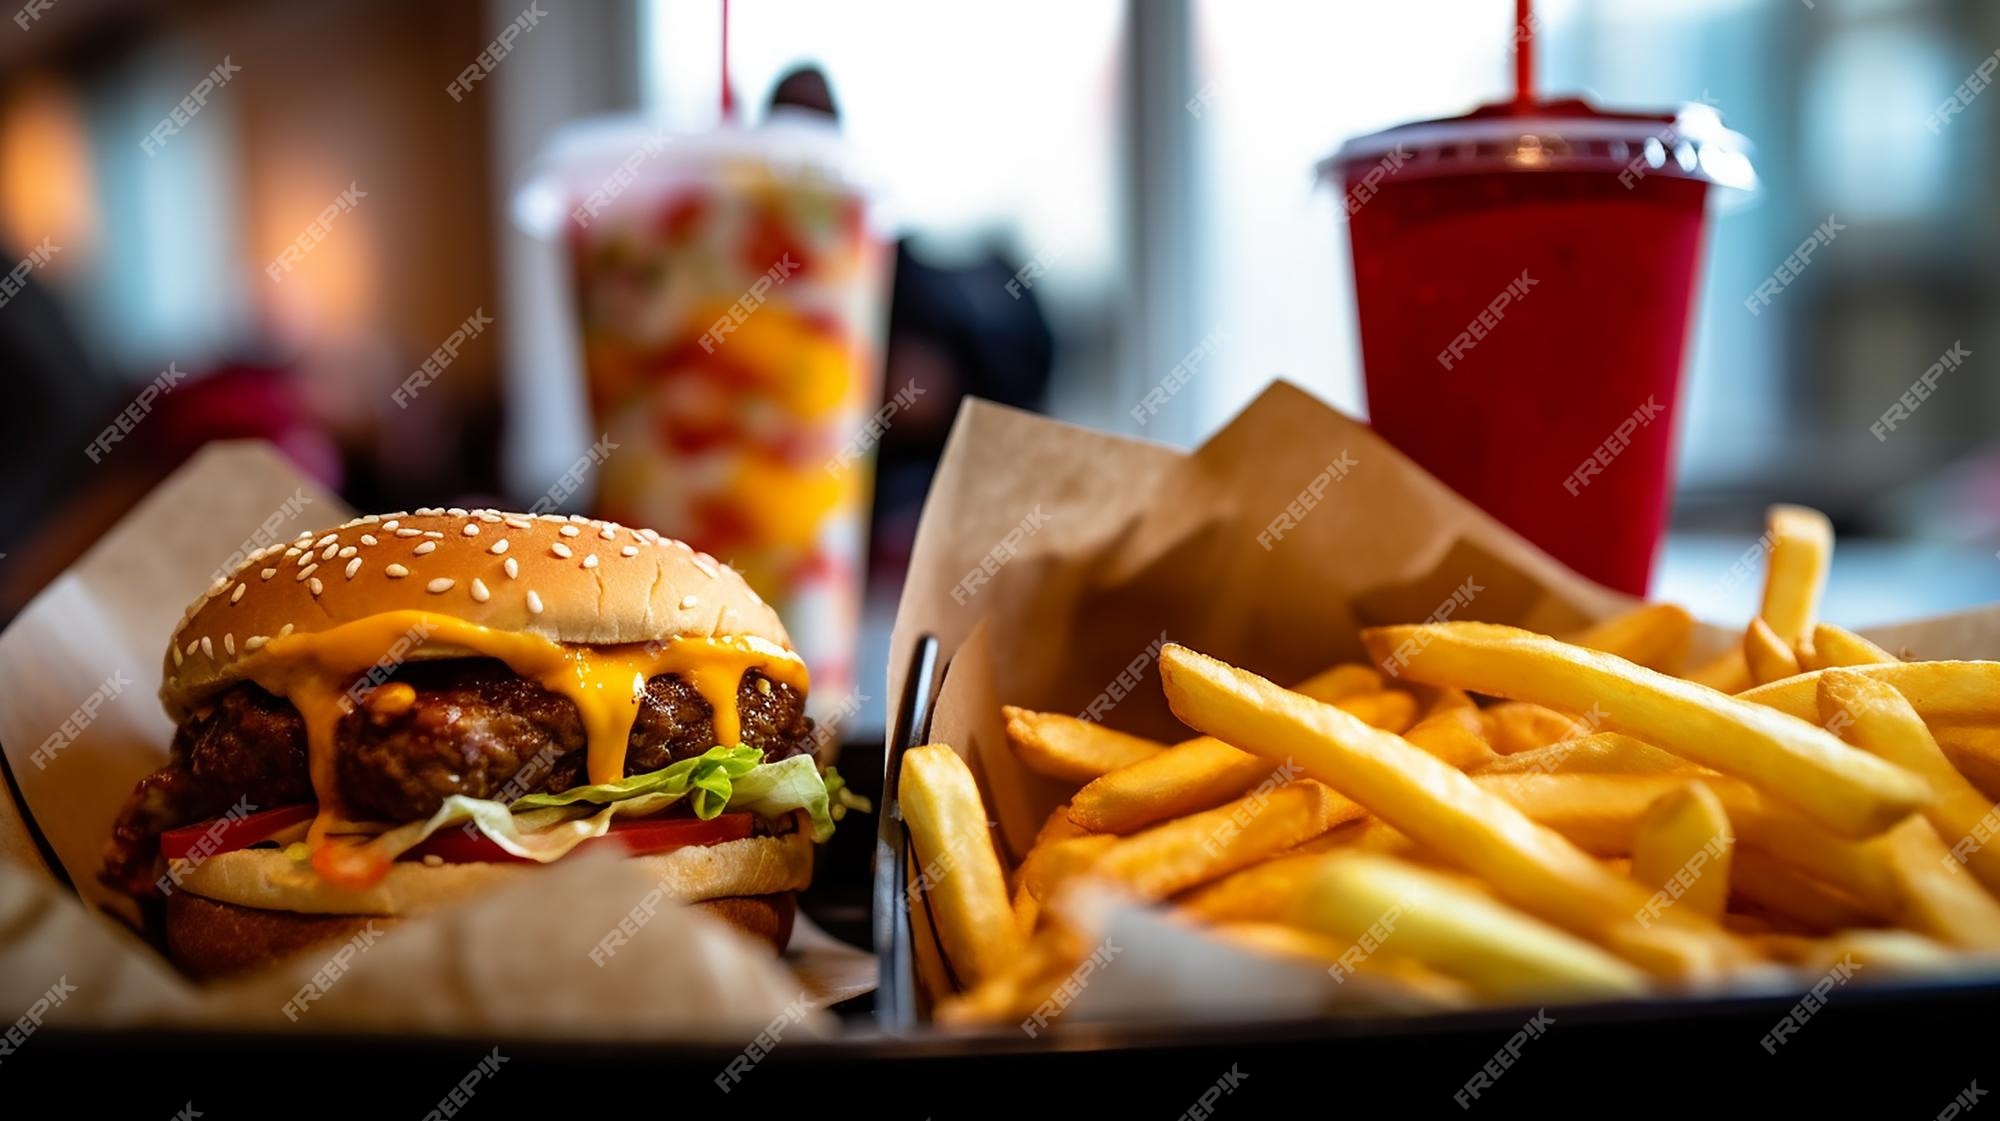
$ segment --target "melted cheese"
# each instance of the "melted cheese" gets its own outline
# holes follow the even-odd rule
[[[383,613],[317,633],[295,634],[272,640],[249,668],[246,676],[270,693],[290,700],[306,724],[311,780],[321,808],[308,837],[315,850],[345,822],[336,797],[335,736],[337,721],[352,707],[347,686],[374,670],[382,678],[422,643],[433,642],[504,662],[514,673],[574,702],[586,731],[588,780],[595,785],[623,779],[626,751],[648,679],[663,674],[675,675],[693,687],[712,709],[716,744],[736,745],[742,730],[737,696],[744,673],[753,670],[805,693],[810,682],[806,668],[794,652],[753,637],[683,638],[640,645],[591,647],[563,644],[536,635],[496,630],[419,610]]]

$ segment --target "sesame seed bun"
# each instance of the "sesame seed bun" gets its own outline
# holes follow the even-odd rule
[[[178,722],[211,696],[249,676],[267,644],[281,636],[319,632],[383,612],[422,610],[498,630],[537,635],[561,643],[599,645],[638,643],[678,637],[751,637],[790,649],[790,639],[778,617],[733,569],[675,539],[581,516],[432,508],[410,513],[368,516],[259,549],[187,608],[166,654],[160,700]],[[413,648],[410,658],[464,657],[474,653],[433,638]]]

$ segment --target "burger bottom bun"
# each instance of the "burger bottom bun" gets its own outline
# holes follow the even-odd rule
[[[167,902],[166,933],[169,956],[178,968],[197,979],[218,978],[266,966],[313,947],[343,944],[373,926],[374,932],[383,933],[402,921],[402,917],[329,914],[308,914],[252,908],[213,900],[186,892],[176,892]],[[781,953],[789,941],[796,913],[796,893],[786,892],[754,896],[721,897],[687,904],[720,919]]]
[[[434,865],[398,861],[378,884],[356,891],[338,889],[275,849],[254,849],[216,855],[183,873],[179,887],[168,896],[165,929],[170,958],[196,976],[211,976],[264,964],[315,944],[350,939],[374,922],[379,932],[400,918],[432,912],[545,870],[534,863],[469,863]],[[660,884],[667,899],[700,907],[782,950],[789,939],[795,908],[795,892],[810,884],[814,851],[809,835],[801,830],[777,836],[762,836],[629,858],[639,870]]]

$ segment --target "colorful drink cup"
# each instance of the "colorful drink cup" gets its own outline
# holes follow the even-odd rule
[[[837,706],[853,691],[872,465],[856,442],[879,394],[881,341],[886,324],[888,245],[869,224],[867,194],[854,178],[837,132],[803,116],[689,135],[661,133],[637,123],[584,125],[557,139],[531,191],[549,229],[566,247],[593,426],[619,448],[599,465],[594,513],[676,536],[736,568],[776,608],[814,673],[814,700]]]

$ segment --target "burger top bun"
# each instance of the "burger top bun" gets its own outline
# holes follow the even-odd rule
[[[682,637],[750,637],[790,650],[790,639],[777,615],[732,568],[656,532],[570,515],[431,508],[409,513],[373,515],[257,549],[186,609],[166,654],[161,700],[177,722],[207,698],[249,676],[272,643],[289,636],[320,632],[388,611],[423,611],[499,630],[532,634],[566,644],[613,645]],[[407,656],[416,658],[460,657],[475,653],[434,637],[420,643]]]

